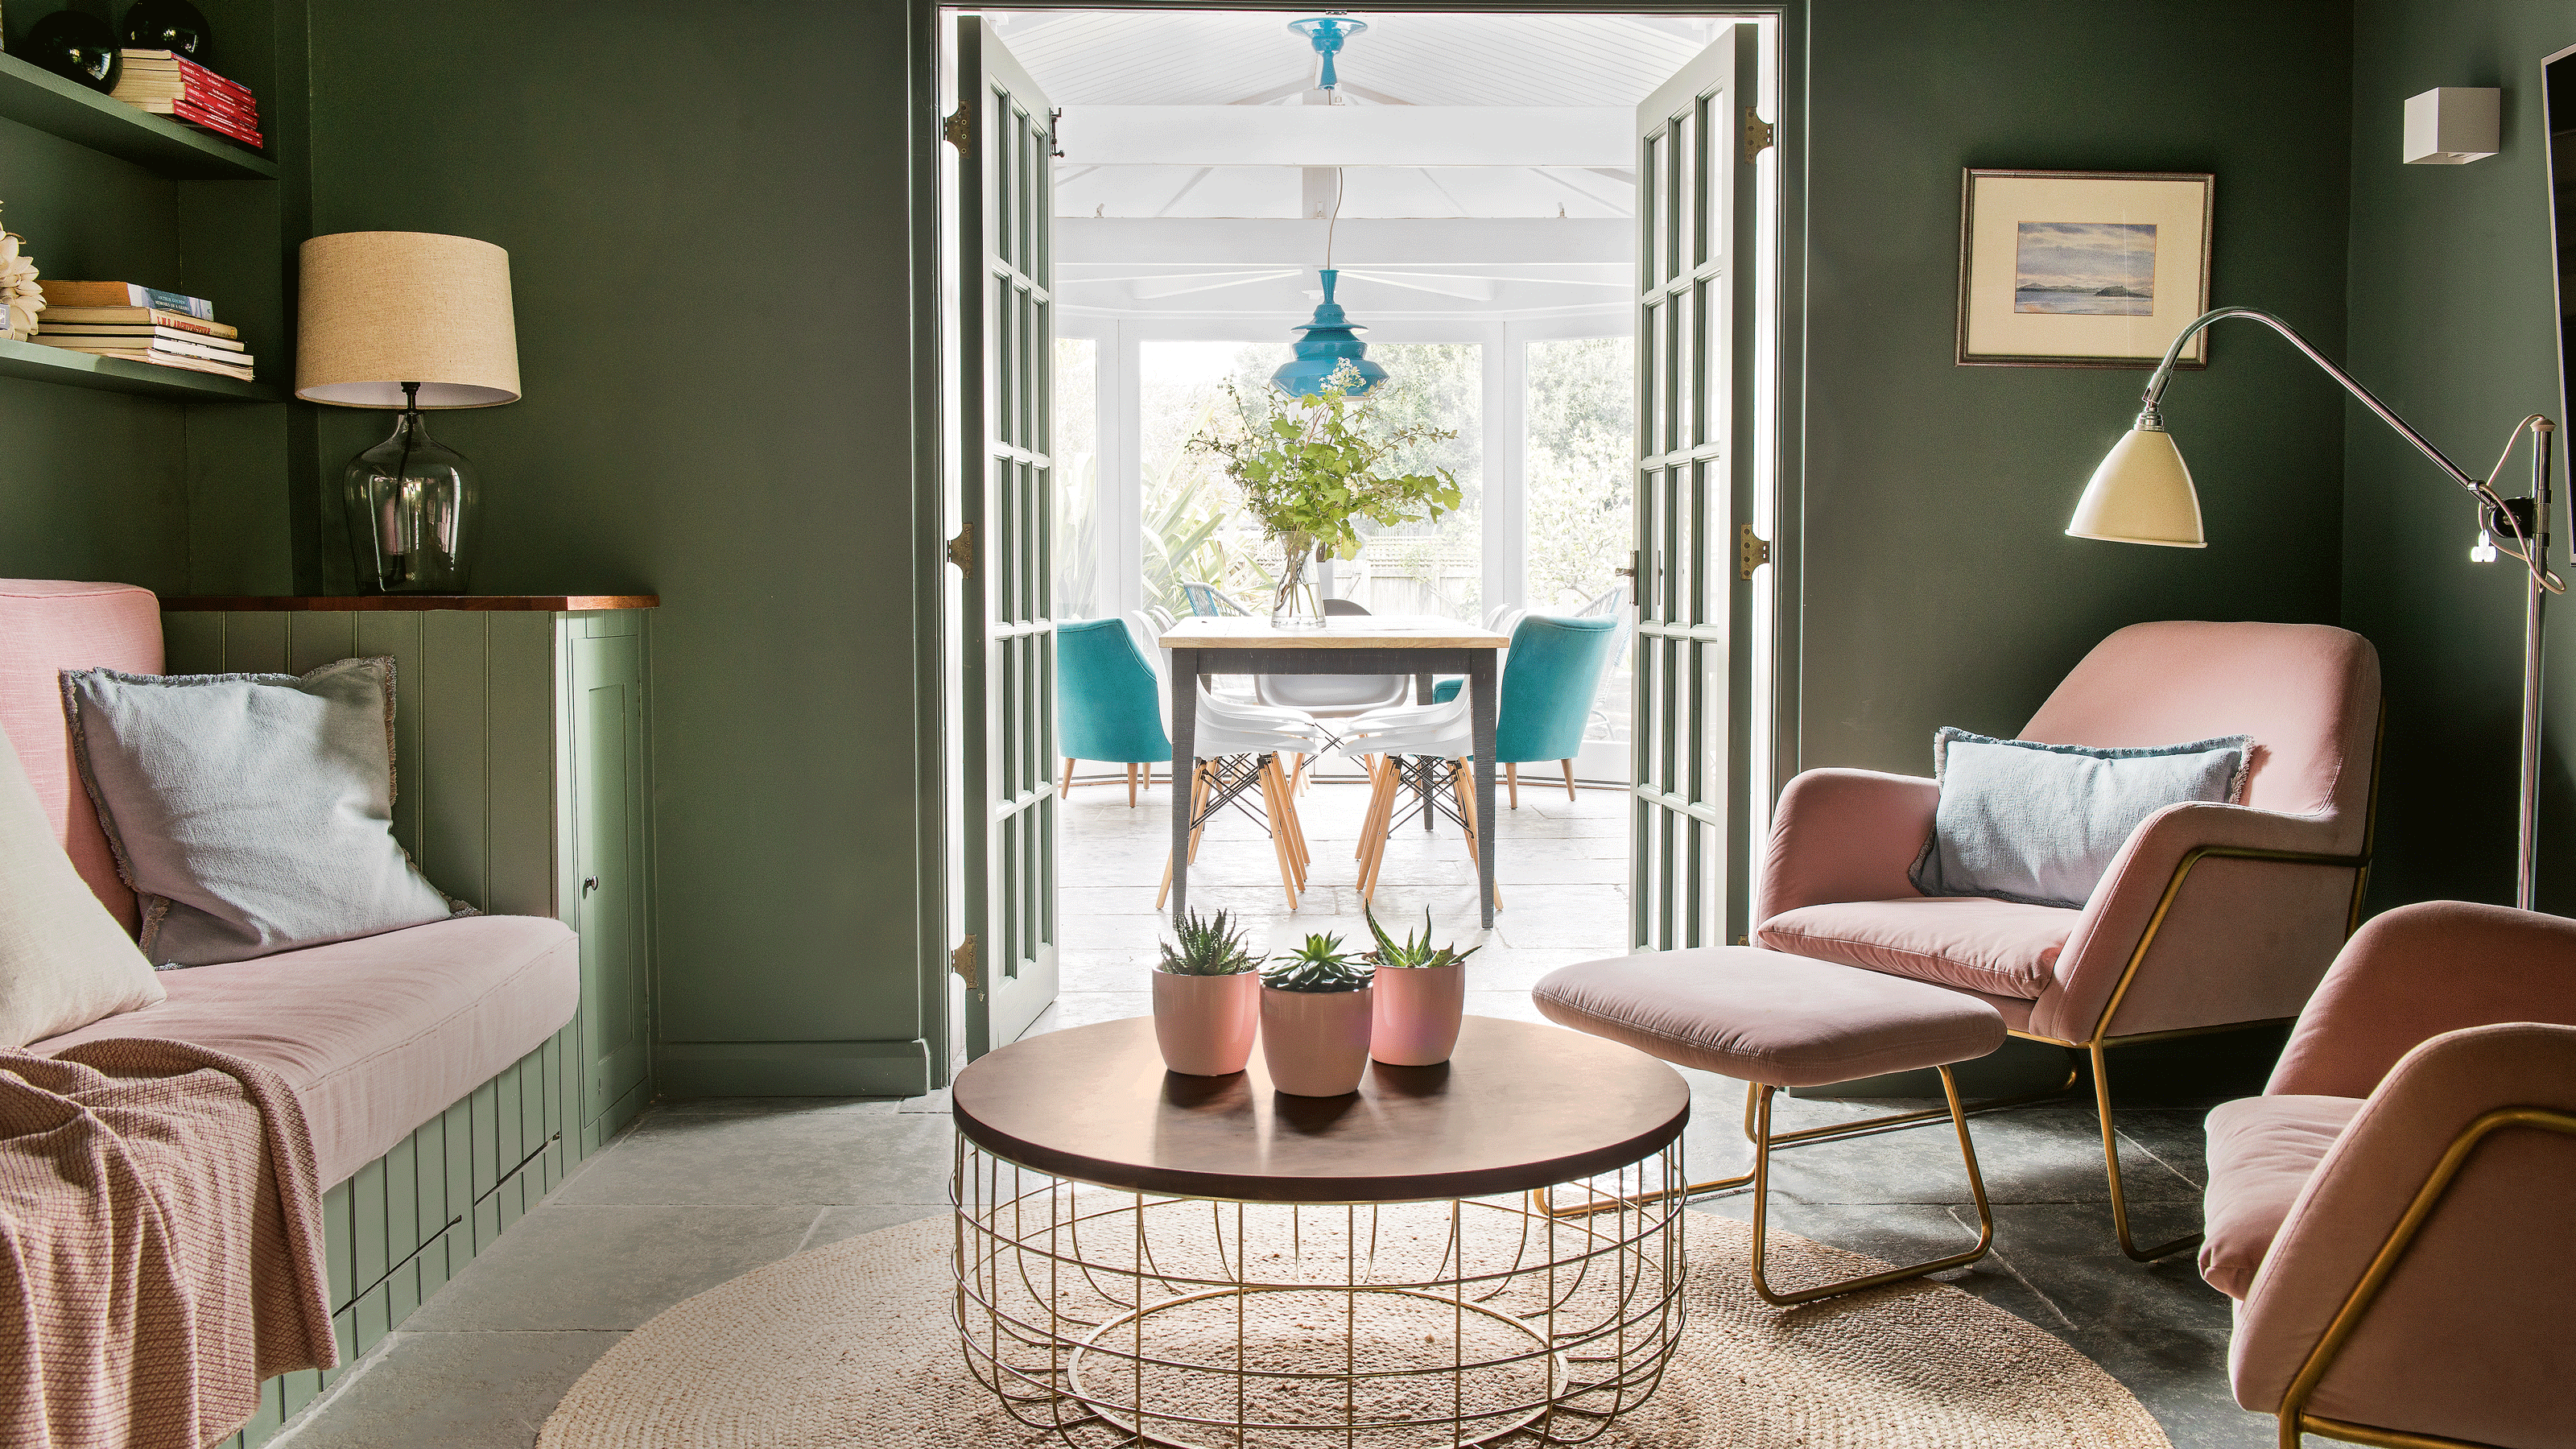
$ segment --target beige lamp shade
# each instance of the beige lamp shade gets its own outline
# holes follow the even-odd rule
[[[473,408],[515,402],[521,395],[506,250],[488,243],[462,237],[410,232],[357,232],[314,237],[301,244],[296,396],[302,400],[352,407],[399,408],[406,406],[402,383],[418,383],[421,409]]]
[[[2069,536],[2107,541],[2193,548],[2206,547],[2200,510],[2190,474],[2170,436],[2162,430],[2131,429],[2109,453],[2092,476],[2065,531]]]

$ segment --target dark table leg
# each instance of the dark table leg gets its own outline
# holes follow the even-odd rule
[[[1195,777],[1195,725],[1199,654],[1196,649],[1176,649],[1171,652],[1169,737],[1173,747],[1171,825],[1171,914],[1176,927],[1185,918],[1189,856],[1188,850]]]
[[[1436,685],[1435,677],[1429,673],[1418,673],[1414,677],[1416,705],[1429,705],[1435,702],[1434,697]]]
[[[1495,809],[1495,765],[1497,702],[1495,654],[1490,650],[1476,650],[1470,660],[1468,682],[1474,751],[1475,792],[1478,838],[1478,871],[1482,925],[1490,930],[1493,923],[1497,824]]]

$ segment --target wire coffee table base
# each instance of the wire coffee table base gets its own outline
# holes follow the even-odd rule
[[[1017,1419],[1083,1449],[1148,1443],[1190,1449],[1422,1449],[1584,1443],[1653,1394],[1682,1327],[1684,1173],[1679,1142],[1579,1185],[1623,1206],[1575,1221],[1530,1206],[1530,1195],[1395,1203],[1296,1204],[1231,1201],[1104,1188],[1020,1167],[959,1135],[953,1181],[957,1322],[968,1366]]]

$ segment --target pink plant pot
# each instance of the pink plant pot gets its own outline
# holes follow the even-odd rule
[[[1442,966],[1414,968],[1385,967],[1376,972],[1371,990],[1375,998],[1371,1054],[1376,1061],[1399,1066],[1429,1066],[1450,1060],[1461,1028],[1464,999],[1464,964],[1454,963]]]
[[[1308,1097],[1336,1097],[1356,1092],[1369,1064],[1373,1008],[1371,988],[1329,993],[1281,991],[1265,987],[1261,991],[1261,1041],[1266,1069],[1277,1092]]]
[[[1259,974],[1250,971],[1224,975],[1179,975],[1157,970],[1152,975],[1153,1012],[1158,1046],[1169,1070],[1193,1076],[1225,1076],[1246,1070],[1261,1014]]]

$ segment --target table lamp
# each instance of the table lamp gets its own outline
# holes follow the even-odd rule
[[[2527,578],[2524,646],[2516,905],[2528,911],[2533,905],[2540,742],[2543,599],[2566,588],[2548,566],[2553,421],[2536,413],[2517,422],[2494,469],[2483,479],[2469,475],[2335,363],[2275,316],[2251,308],[2214,309],[2184,326],[2149,379],[2138,418],[2093,473],[2064,532],[2073,537],[2174,547],[2205,547],[2202,520],[2192,478],[2160,415],[2160,399],[2188,339],[2220,320],[2240,317],[2262,322],[2282,336],[2472,496],[2479,507],[2481,530],[2469,558],[2483,564],[2506,556],[2524,564]],[[2531,492],[2525,497],[2503,499],[2493,487],[2527,429],[2534,439]]]
[[[461,455],[427,437],[422,411],[513,403],[521,396],[506,251],[488,243],[460,237],[410,232],[360,232],[313,237],[301,244],[296,397],[337,406],[401,410],[390,438],[353,458],[344,473],[342,495],[359,592],[461,594],[467,589],[477,497],[476,474]]]

